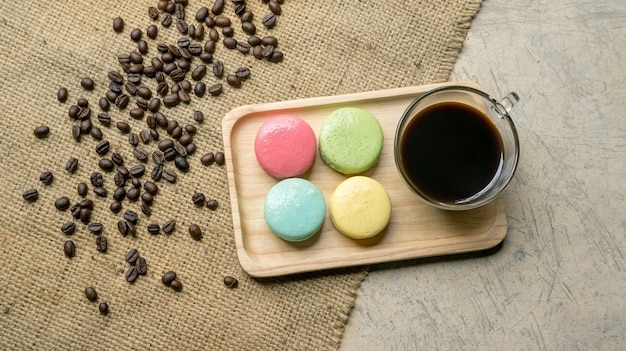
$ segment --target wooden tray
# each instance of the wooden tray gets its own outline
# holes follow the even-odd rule
[[[422,202],[403,183],[396,169],[393,154],[393,142],[397,122],[411,101],[421,94],[435,87],[452,84],[444,83],[371,92],[244,106],[233,109],[223,119],[223,134],[237,254],[243,269],[253,276],[262,277],[275,276],[301,272],[474,251],[491,248],[501,242],[506,234],[507,225],[503,200],[499,199],[481,208],[468,211],[447,211],[434,208]],[[380,159],[375,167],[363,174],[378,180],[388,191],[392,204],[392,218],[384,232],[373,238],[359,241],[345,237],[334,228],[328,213],[320,232],[307,241],[295,244],[284,241],[273,234],[264,220],[263,205],[265,194],[278,181],[265,173],[256,160],[254,149],[254,139],[259,128],[268,118],[282,113],[292,114],[306,120],[317,134],[326,116],[335,109],[348,106],[363,108],[376,116],[381,124],[385,140]],[[320,188],[328,202],[336,186],[346,178],[326,165],[318,155],[310,172],[304,176]],[[475,83],[457,83],[480,88]]]

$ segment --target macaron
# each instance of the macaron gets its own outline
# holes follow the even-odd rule
[[[379,158],[383,144],[383,131],[376,117],[367,111],[359,108],[345,107],[333,111],[325,120],[322,126],[319,137],[319,150],[323,161],[338,172],[350,175],[360,173],[369,169],[374,166]]]
[[[325,218],[326,212],[326,206],[325,199],[320,189],[314,184],[306,179],[298,178],[289,178],[280,181],[272,187],[266,195],[263,208],[265,220],[273,233],[284,240],[292,242],[298,242],[303,241],[311,237],[320,230]]]
[[[391,202],[387,192],[379,182],[369,177],[361,176],[353,176],[340,183],[331,196],[329,208],[330,215],[332,222],[336,229],[346,236],[355,239],[364,239],[372,237],[380,233],[386,227],[389,222],[391,214]]]
[[[317,142],[315,134],[313,130],[307,122],[297,117],[290,115],[280,115],[267,120],[259,129],[256,135],[255,142],[255,154],[260,166],[270,175],[279,180],[287,178],[301,176],[310,168],[314,161],[317,150]]]

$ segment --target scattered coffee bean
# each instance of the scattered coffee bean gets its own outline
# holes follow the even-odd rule
[[[101,252],[105,252],[107,251],[108,245],[106,237],[102,235],[99,235],[96,239],[96,245],[97,251]]]
[[[120,17],[116,17],[113,21],[113,30],[118,33],[123,31],[124,27],[124,22],[122,18]]]
[[[103,158],[99,160],[98,164],[101,169],[106,172],[109,172],[113,170],[114,166],[114,164],[110,159],[106,158]]]
[[[201,163],[206,166],[210,165],[214,163],[215,157],[213,153],[211,152],[204,154],[201,158]]]
[[[135,41],[135,42],[139,41],[142,37],[142,32],[139,28],[135,28],[131,31],[130,36],[131,40]]]
[[[229,288],[233,288],[237,287],[238,283],[237,279],[231,276],[225,276],[223,279],[223,283]]]
[[[172,219],[170,219],[163,224],[162,228],[163,232],[167,234],[171,234],[174,230],[175,229],[176,221]]]
[[[248,44],[253,47],[260,45],[261,45],[262,41],[263,40],[259,37],[255,35],[251,35],[247,40]]]
[[[95,150],[98,155],[103,156],[109,151],[110,145],[109,141],[105,140],[106,141],[101,141],[101,142],[97,144]]]
[[[152,212],[151,206],[144,202],[143,204],[142,202],[141,209],[142,213],[144,213],[144,215],[149,216],[147,217],[151,216]]]
[[[103,228],[103,227],[102,223],[90,223],[87,227],[88,230],[93,234],[99,234],[102,232]]]
[[[123,216],[125,220],[126,220],[136,225],[138,220],[138,216],[136,212],[129,210],[125,212]]]
[[[185,157],[181,156],[177,156],[174,160],[175,167],[184,172],[187,172],[189,169],[189,165]]]
[[[179,95],[175,93],[171,93],[166,95],[163,97],[163,104],[167,107],[172,107],[176,106],[179,102]]]
[[[132,249],[128,251],[125,256],[125,261],[130,264],[133,265],[135,265],[137,260],[140,256],[138,251],[136,249]]]
[[[98,121],[103,125],[108,127],[111,123],[111,117],[106,113],[99,113],[97,117]]]
[[[212,210],[216,210],[218,206],[218,201],[214,199],[209,199],[206,204],[208,208]]]
[[[147,231],[152,235],[158,235],[160,232],[160,226],[156,223],[149,223],[147,227]]]
[[[77,191],[78,195],[83,197],[87,195],[88,191],[88,186],[84,182],[80,182],[77,186]]]
[[[197,206],[203,206],[205,201],[205,197],[204,194],[196,192],[192,195],[192,202]]]
[[[225,37],[233,37],[234,35],[234,29],[232,27],[228,26],[222,28],[222,33],[224,36]]]
[[[253,55],[256,59],[260,60],[264,58],[263,53],[263,46],[259,45],[253,47]]]
[[[105,302],[99,304],[99,312],[103,315],[107,315],[109,312],[109,307],[107,303]]]
[[[276,15],[273,13],[269,13],[263,17],[262,22],[265,27],[269,29],[273,28],[275,26],[276,22]]]
[[[58,101],[63,102],[61,103],[66,102],[69,94],[68,95],[68,90],[64,87],[60,87],[57,93],[57,95]]]
[[[98,296],[96,290],[92,287],[86,287],[84,291],[85,295],[89,301],[94,302],[96,301]]]
[[[173,170],[168,169],[164,169],[162,173],[162,178],[171,183],[175,183],[177,179],[177,175],[175,171]]]
[[[147,271],[147,266],[146,261],[143,257],[139,257],[136,261],[136,269],[138,274],[142,275],[146,275]]]
[[[191,155],[195,153],[196,149],[196,147],[194,143],[193,142],[186,145],[186,147],[188,155]]]
[[[144,174],[145,170],[145,166],[141,164],[139,164],[134,166],[129,169],[130,175],[137,178],[141,177]]]
[[[226,48],[231,49],[235,49],[237,45],[237,40],[231,37],[225,37],[223,40],[223,44]]]
[[[64,196],[60,197],[61,198],[56,199],[54,204],[57,209],[61,211],[64,211],[68,209],[70,205],[70,201],[68,197]]]
[[[275,63],[278,63],[282,61],[284,57],[281,51],[273,51],[271,55],[268,59],[268,61]]]
[[[142,202],[148,205],[151,205],[153,202],[154,196],[147,192],[145,192],[141,194],[141,198]]]
[[[64,252],[67,257],[71,258],[75,256],[75,245],[73,241],[69,240],[64,243]]]
[[[137,146],[139,143],[139,138],[137,134],[133,132],[131,132],[130,134],[129,132],[128,138],[129,144],[133,146]]]
[[[220,151],[221,152],[216,152],[214,158],[215,156],[214,160],[216,164],[221,166],[225,164],[225,157],[224,153]]]
[[[93,190],[93,191],[97,196],[102,197],[106,197],[108,193],[106,189],[102,187],[95,187]]]
[[[90,209],[86,208],[81,208],[79,213],[79,217],[82,223],[89,223],[91,218],[92,211]]]
[[[144,149],[140,147],[135,147],[132,152],[135,157],[138,160],[144,162],[149,158],[149,153]]]
[[[218,61],[213,64],[212,71],[215,76],[219,78],[220,76],[221,78],[224,72],[224,65],[222,61]]]
[[[122,206],[121,202],[117,201],[116,201],[112,203],[111,202],[110,208],[109,206],[110,211],[114,213],[118,213],[122,208]]]
[[[132,267],[126,272],[125,277],[126,281],[130,283],[134,283],[138,277],[138,275],[139,275],[137,270],[136,267]]]
[[[244,22],[252,22],[253,18],[253,13],[249,11],[244,11],[240,16],[241,21]]]
[[[115,104],[118,108],[118,109],[122,110],[126,108],[130,100],[127,94],[121,94],[115,98]]]
[[[242,80],[248,79],[250,75],[250,71],[249,68],[245,67],[239,67],[241,68],[237,68],[235,72],[235,75]]]
[[[102,140],[103,136],[102,130],[96,127],[92,127],[90,133],[90,134],[94,140]]]
[[[255,25],[250,21],[243,21],[241,27],[244,32],[249,35],[253,35],[256,34],[257,29]]]
[[[169,285],[173,290],[177,291],[181,291],[183,287],[182,283],[179,280],[175,279]]]
[[[214,18],[215,24],[215,25],[222,28],[228,26],[230,26],[231,22],[229,18],[227,17],[221,16],[217,16]]]
[[[206,84],[203,82],[199,81],[195,83],[194,90],[194,94],[198,97],[202,97],[205,95],[206,91]]]
[[[281,15],[282,11],[281,6],[276,0],[271,0],[268,3],[269,10],[276,15]]]
[[[122,235],[122,236],[126,236],[129,234],[131,234],[131,228],[128,222],[123,220],[119,220],[117,224],[118,230]]]
[[[78,204],[81,208],[92,209],[94,208],[94,202],[90,199],[82,199]]]
[[[238,41],[235,46],[237,50],[244,54],[246,54],[248,53],[250,49],[250,45],[246,42],[242,41]]]
[[[63,234],[68,235],[73,235],[75,232],[76,227],[74,223],[75,222],[66,222],[61,226],[61,230]]]
[[[138,189],[134,187],[132,188],[130,188],[127,192],[127,197],[129,201],[133,202],[137,201],[140,195],[140,193]]]
[[[93,80],[91,78],[85,77],[86,78],[82,78],[80,83],[83,88],[87,90],[93,90],[95,86],[95,84]]]
[[[104,182],[104,179],[102,173],[98,172],[93,172],[90,176],[90,180],[91,184],[95,187],[99,187],[103,186]]]
[[[188,231],[192,238],[197,241],[201,239],[202,237],[202,232],[201,228],[197,225],[196,224],[192,224],[190,225],[189,226]]]
[[[242,87],[241,86],[241,81],[236,75],[230,74],[232,75],[228,75],[226,79],[228,84],[233,87],[236,88]]]
[[[173,271],[169,271],[164,274],[163,273],[162,280],[163,284],[167,286],[171,286],[170,285],[174,280],[176,280],[176,273]]]
[[[48,185],[52,183],[54,177],[52,172],[47,170],[41,173],[39,178],[42,184],[43,183],[44,185]]]
[[[50,130],[48,126],[39,126],[34,129],[34,135],[38,138],[46,138],[49,134]]]
[[[67,162],[65,167],[68,172],[73,173],[77,170],[78,166],[78,159],[74,158],[75,157],[70,157]]]

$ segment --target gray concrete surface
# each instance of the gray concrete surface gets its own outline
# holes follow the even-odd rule
[[[361,287],[342,340],[341,351],[366,350],[624,350],[626,346],[626,44],[626,2],[621,0],[594,1],[576,0],[486,0],[474,21],[450,80],[475,80],[494,96],[502,96],[511,91],[518,92],[522,99],[512,112],[521,137],[521,159],[516,176],[505,193],[508,222],[507,237],[500,247],[485,253],[417,260],[374,266]]]

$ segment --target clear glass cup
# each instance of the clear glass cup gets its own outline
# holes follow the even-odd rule
[[[519,100],[519,96],[513,92],[498,100],[477,89],[460,85],[455,85],[436,88],[421,95],[412,102],[403,114],[397,126],[394,143],[394,153],[396,166],[404,182],[419,198],[436,207],[448,210],[466,210],[476,208],[488,203],[497,197],[507,186],[515,173],[519,157],[519,143],[517,131],[509,113],[511,109]],[[427,189],[423,189],[412,180],[401,150],[409,138],[407,129],[415,119],[424,116],[426,108],[432,109],[434,105],[450,103],[466,105],[478,111],[492,123],[501,140],[501,148],[499,164],[490,181],[478,191],[470,195],[459,198],[443,200],[435,198]],[[459,172],[463,172],[462,168]]]

